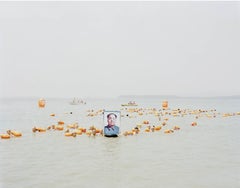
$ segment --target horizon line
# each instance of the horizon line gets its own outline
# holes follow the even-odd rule
[[[240,95],[228,95],[210,96],[187,96],[169,95],[154,95],[148,94],[150,95],[127,95],[111,96],[113,97],[107,96],[83,96],[79,97],[65,96],[44,96],[46,97],[40,96],[5,96],[1,96],[0,99],[13,99],[20,98],[24,99],[29,98],[42,98],[59,99],[70,99],[74,98],[85,99],[110,99],[127,98],[164,98],[240,98]]]

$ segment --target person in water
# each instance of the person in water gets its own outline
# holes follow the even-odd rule
[[[107,116],[107,120],[108,126],[107,124],[104,128],[104,135],[107,136],[118,136],[119,132],[119,128],[120,127],[116,126],[116,123],[117,115],[113,113],[109,113]]]

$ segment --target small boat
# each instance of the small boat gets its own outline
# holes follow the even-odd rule
[[[86,102],[81,99],[74,98],[71,102],[68,103],[71,105],[79,105],[84,104],[85,106]]]
[[[137,106],[139,105],[134,102],[136,101],[130,101],[126,104],[121,104],[121,106]]]

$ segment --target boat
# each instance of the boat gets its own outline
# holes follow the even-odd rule
[[[121,104],[121,106],[138,106],[138,103],[137,105],[135,101],[130,101],[126,104]]]
[[[74,98],[71,102],[68,103],[71,105],[81,105],[81,104],[85,105],[87,103],[81,99]]]

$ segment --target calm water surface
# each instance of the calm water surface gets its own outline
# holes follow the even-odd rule
[[[87,110],[92,109],[121,110],[121,104],[128,101],[114,99],[88,100],[86,105],[68,105],[69,99],[47,99],[46,109],[37,109],[37,99],[2,99],[0,109],[0,134],[9,129],[21,131],[24,135],[20,138],[12,138],[8,140],[0,140],[0,188],[14,188],[19,187],[34,188],[95,187],[101,188],[114,187],[144,188],[148,187],[183,188],[211,188],[215,187],[222,188],[235,188],[240,187],[240,115],[222,118],[222,113],[235,113],[240,111],[240,99],[184,99],[169,99],[169,108],[174,109],[197,109],[210,110],[215,109],[218,114],[215,118],[202,117],[196,120],[194,115],[174,117],[170,116],[166,126],[159,132],[146,133],[142,132],[138,135],[114,138],[106,138],[101,136],[91,137],[84,135],[74,138],[65,137],[63,131],[48,131],[44,133],[32,133],[32,127],[36,125],[44,127],[54,124],[59,120],[69,123],[78,122],[80,126],[87,127],[93,125],[102,129],[102,116],[88,117]],[[151,125],[161,124],[158,118],[150,114],[130,118],[126,116],[126,112],[122,108],[121,131],[129,130],[144,120],[149,120]],[[161,100],[151,99],[138,101],[140,107],[161,109]],[[171,128],[175,125],[179,125],[182,129],[171,134],[164,134],[164,129]],[[198,126],[194,127],[190,126],[192,121],[197,121]],[[48,115],[52,113],[56,113],[55,118]]]

